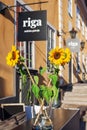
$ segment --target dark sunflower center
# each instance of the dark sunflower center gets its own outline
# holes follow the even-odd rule
[[[12,55],[12,59],[15,60],[16,58],[16,54],[13,50]]]
[[[54,59],[59,59],[60,57],[60,53],[56,52],[54,55]]]

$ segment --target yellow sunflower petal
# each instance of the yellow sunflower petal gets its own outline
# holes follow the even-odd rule
[[[65,59],[64,60],[66,63],[70,61],[71,57],[71,54],[69,49],[67,47],[65,50]]]
[[[49,52],[49,57],[48,57],[51,63],[57,65],[62,64],[62,60],[64,59],[64,49],[63,48],[59,48],[57,47],[53,49]]]
[[[7,63],[8,65],[13,67],[18,63],[19,59],[19,50],[16,50],[16,48],[13,44],[12,49],[8,54],[6,58]]]

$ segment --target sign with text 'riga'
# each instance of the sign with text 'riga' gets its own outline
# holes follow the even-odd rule
[[[69,38],[68,40],[67,38],[66,45],[69,49],[70,48],[71,51],[74,52],[79,52],[80,50],[80,43],[79,39],[75,38],[73,39]]]
[[[19,13],[18,20],[18,41],[35,41],[46,40],[47,30],[47,13],[44,9],[43,11],[39,11],[23,12]]]

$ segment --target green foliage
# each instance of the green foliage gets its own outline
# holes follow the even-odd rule
[[[22,56],[20,56],[20,62],[23,62],[21,63],[25,62],[25,58]]]
[[[57,99],[58,97],[59,92],[59,88],[58,88],[55,86],[52,87],[53,95],[53,99]]]
[[[34,76],[34,80],[37,85],[38,85],[39,81],[39,77],[38,76]]]
[[[34,95],[37,100],[43,99],[48,103],[52,100],[57,99],[59,91],[59,88],[55,87],[57,86],[58,79],[58,77],[57,73],[54,74],[50,74],[48,78],[50,79],[51,83],[50,85],[52,86],[40,85],[39,82],[39,77],[35,75],[34,77],[33,75],[34,83],[32,83],[32,84],[31,91],[30,91],[30,89],[28,89],[27,96],[28,101],[29,101],[31,97],[31,94],[32,93],[30,92],[32,91]],[[20,68],[19,68],[21,76],[22,76],[22,79],[23,83],[26,83],[27,77],[26,73],[23,69],[23,65],[22,67],[23,64],[21,64]],[[46,72],[46,68],[42,68],[40,71],[40,75],[43,75],[44,72]]]
[[[41,74],[39,75],[43,75],[44,72],[46,72],[46,67],[45,67],[41,69],[40,69],[39,73]]]
[[[34,76],[34,80],[35,82],[32,86],[32,91],[35,97],[39,100],[40,99],[44,99],[47,103],[51,101],[52,100],[57,99],[59,91],[60,90],[56,87],[58,80],[58,75],[56,74],[51,74],[50,73],[49,78],[52,84],[52,86],[49,86],[49,87],[45,85],[40,85],[38,86],[39,81],[39,77],[38,76]],[[41,76],[46,70],[46,68],[42,68],[40,71]]]
[[[35,84],[33,84],[32,87],[32,92],[33,92],[35,97],[39,100],[39,99],[43,99],[47,102],[50,102],[52,100],[57,99],[58,95],[58,93],[59,89],[58,89],[54,86],[48,86],[50,87],[43,85],[39,86],[39,87]]]
[[[33,84],[32,87],[32,91],[34,95],[38,100],[39,98],[39,86],[38,88],[37,84]]]
[[[56,86],[57,80],[58,82],[58,78],[57,74],[52,74],[50,75],[49,76],[50,80],[51,79],[53,87],[55,84]]]
[[[19,73],[22,79],[23,86],[27,81],[27,76],[22,64],[19,66],[18,65],[18,70],[17,70]]]
[[[51,100],[52,96],[52,88],[50,87],[46,87],[48,86],[41,85],[40,88],[40,94],[39,92],[40,97],[45,99],[46,102],[49,102]]]

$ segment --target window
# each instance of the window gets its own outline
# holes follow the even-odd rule
[[[19,42],[16,40],[17,41],[16,44],[17,47],[20,51],[20,55],[24,56],[26,60],[27,61],[25,61],[27,65],[29,68],[33,68],[34,70],[34,63],[35,65],[34,60],[34,52],[36,52],[32,50],[34,50],[34,44],[33,43],[35,42],[29,41]],[[16,12],[21,12],[30,11],[26,8],[24,7],[26,6],[20,6],[22,4],[17,1],[16,3],[18,6],[16,9]],[[17,22],[16,29],[16,33],[19,33],[17,32],[18,24],[18,13],[15,15],[17,15],[16,18],[16,24]],[[16,37],[16,39],[17,39],[17,38]]]
[[[82,16],[82,35],[85,35],[85,29],[84,18]]]
[[[33,42],[28,41],[30,42],[25,41],[27,42],[17,42],[17,47],[20,51],[20,55],[24,57],[26,60],[27,61],[25,61],[28,67],[30,68],[34,68],[34,50],[33,52],[34,47],[32,46],[34,46]]]
[[[76,61],[77,63],[77,68],[76,69],[77,73],[80,73],[81,72],[80,63],[80,53],[77,53]]]
[[[72,0],[68,0],[68,12],[71,17],[72,17]]]
[[[47,62],[48,72],[52,72],[53,68],[52,64],[51,66],[48,59],[49,54],[48,54],[50,50],[54,48],[55,46],[55,29],[54,29],[50,26],[48,24],[47,29],[47,39],[48,37],[47,44]]]
[[[86,68],[86,75],[87,73],[87,54],[86,56],[85,66]]]
[[[85,56],[86,55],[82,54],[82,73],[85,73]]]
[[[87,0],[84,0],[86,6],[87,8]]]
[[[28,42],[27,47],[27,57],[29,60],[28,59],[28,64],[29,68],[34,68],[34,58],[33,60],[34,55],[33,46],[33,42]]]
[[[76,8],[77,6],[76,11],[76,26],[79,30],[80,28],[80,10],[77,5]]]
[[[86,23],[85,30],[85,37],[87,41],[87,25]]]
[[[25,59],[25,61],[27,65],[32,72],[33,75],[36,75],[37,74],[37,70],[35,70],[35,57],[34,53],[35,53],[34,49],[34,45],[35,45],[33,41],[26,41],[20,42],[22,41],[17,41],[18,25],[18,14],[20,13],[15,13],[15,22],[16,20],[15,29],[15,43],[16,47],[20,50],[20,55],[24,57]],[[22,102],[26,104],[26,106],[29,102],[27,99],[27,93],[30,86],[31,89],[31,84],[32,84],[29,78],[27,80],[26,86],[24,87],[22,87],[22,84],[20,76],[17,74],[16,73],[16,78],[17,82],[15,83],[17,83],[16,87],[17,91],[18,89],[21,90],[18,96],[19,96],[19,102]],[[15,12],[20,12],[31,11],[31,9],[29,7],[25,6],[21,6],[19,5],[25,4],[22,0],[20,1],[21,0],[16,0],[16,3],[14,4],[18,5],[16,9],[15,7]],[[30,97],[30,101],[31,100],[33,101],[33,97],[32,100]],[[19,77],[19,81],[18,83],[18,79]]]

